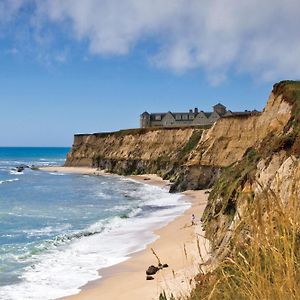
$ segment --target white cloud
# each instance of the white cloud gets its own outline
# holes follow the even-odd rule
[[[8,0],[12,5],[10,15],[15,14],[23,3],[30,1],[35,3],[35,17],[40,27],[50,22],[63,27],[65,31],[69,31],[71,36],[78,41],[88,42],[90,55],[126,55],[140,43],[147,41],[154,41],[157,50],[151,54],[150,60],[155,66],[170,69],[180,73],[192,69],[199,68],[205,71],[212,83],[217,84],[225,79],[228,73],[235,72],[248,73],[255,77],[267,80],[276,80],[282,78],[300,78],[300,6],[298,0],[268,0],[262,1],[254,0],[248,1],[232,0],[83,0]],[[0,7],[0,17],[3,9],[3,3]]]

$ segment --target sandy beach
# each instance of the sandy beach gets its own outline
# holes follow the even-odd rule
[[[146,249],[132,255],[127,261],[99,271],[102,278],[98,280],[91,282],[81,288],[81,292],[79,294],[63,298],[70,300],[94,300],[99,299],[116,300],[120,299],[141,300],[150,300],[159,298],[159,294],[163,291],[170,295],[170,291],[176,296],[186,295],[191,290],[193,283],[193,278],[199,271],[199,264],[206,262],[209,258],[209,243],[203,236],[204,234],[201,227],[200,219],[205,208],[208,194],[203,191],[187,191],[182,193],[191,204],[191,208],[164,227],[154,232],[159,237],[156,241],[148,245]],[[93,175],[103,175],[104,173],[95,169],[76,167],[46,167],[41,170],[54,172],[73,173]],[[130,176],[132,179],[141,181],[148,184],[154,184],[163,187],[169,184],[156,175],[150,174],[139,176]],[[153,276],[154,280],[146,280],[146,269],[151,265],[157,266],[158,262],[151,249],[153,249],[160,259],[161,263],[170,265]],[[196,217],[196,225],[191,226],[191,216],[193,212]],[[199,253],[200,248],[201,256]]]

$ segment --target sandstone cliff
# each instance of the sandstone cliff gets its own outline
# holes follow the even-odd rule
[[[222,169],[242,159],[248,148],[258,146],[267,136],[280,134],[291,117],[291,105],[285,101],[282,96],[278,96],[272,93],[263,112],[254,114],[237,116],[232,116],[220,119],[211,129],[204,131],[202,136],[198,144],[190,153],[179,171],[177,175],[177,179],[171,189],[171,191],[181,191],[191,187],[200,189],[210,187],[218,177]]]
[[[285,81],[275,84],[264,111],[259,114],[232,116],[220,119],[210,129],[190,128],[157,128],[129,130],[112,133],[85,135],[76,135],[72,149],[67,158],[66,165],[71,166],[92,166],[120,174],[130,174],[157,173],[165,178],[171,179],[173,183],[170,191],[179,191],[189,189],[199,189],[213,187],[203,218],[207,236],[212,242],[213,249],[217,252],[230,241],[231,234],[246,210],[249,199],[257,199],[261,193],[270,190],[281,197],[283,203],[288,200],[292,191],[299,190],[300,164],[299,156],[300,148],[300,82]]]
[[[67,156],[66,166],[93,166],[107,171],[125,175],[130,174],[157,173],[161,175],[170,177],[192,149],[196,146],[202,135],[203,129],[191,127],[185,128],[161,128],[124,130],[119,132],[79,135],[75,135],[74,142],[71,152]]]
[[[300,82],[285,81],[275,85],[264,112],[247,123],[248,127],[252,132],[252,136],[247,134],[246,140],[242,137],[235,142],[247,145],[248,149],[243,153],[239,146],[235,152],[236,158],[228,161],[225,147],[215,162],[228,166],[215,184],[210,196],[203,218],[207,235],[211,241],[216,255],[224,255],[224,250],[229,243],[236,227],[241,225],[240,221],[247,212],[250,203],[259,201],[263,213],[265,204],[262,195],[268,193],[280,201],[283,205],[292,199],[299,198],[300,159],[299,161],[300,147],[299,121],[300,113]],[[195,154],[195,159],[201,160],[206,159],[207,152],[203,151],[205,155]]]

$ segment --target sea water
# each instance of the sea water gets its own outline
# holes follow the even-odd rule
[[[28,299],[47,300],[78,293],[81,287],[89,281],[101,278],[101,269],[126,260],[132,253],[144,249],[146,245],[158,238],[152,231],[167,223],[186,210],[189,206],[180,195],[169,194],[166,189],[141,183],[125,177],[111,175],[95,176],[49,172],[27,169],[22,172],[16,172],[13,168],[21,164],[45,166],[52,165],[63,165],[68,148],[0,148],[0,300],[24,300]]]

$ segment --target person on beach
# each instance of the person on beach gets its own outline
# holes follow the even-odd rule
[[[195,225],[195,216],[193,213],[191,217],[191,222],[192,226]]]

